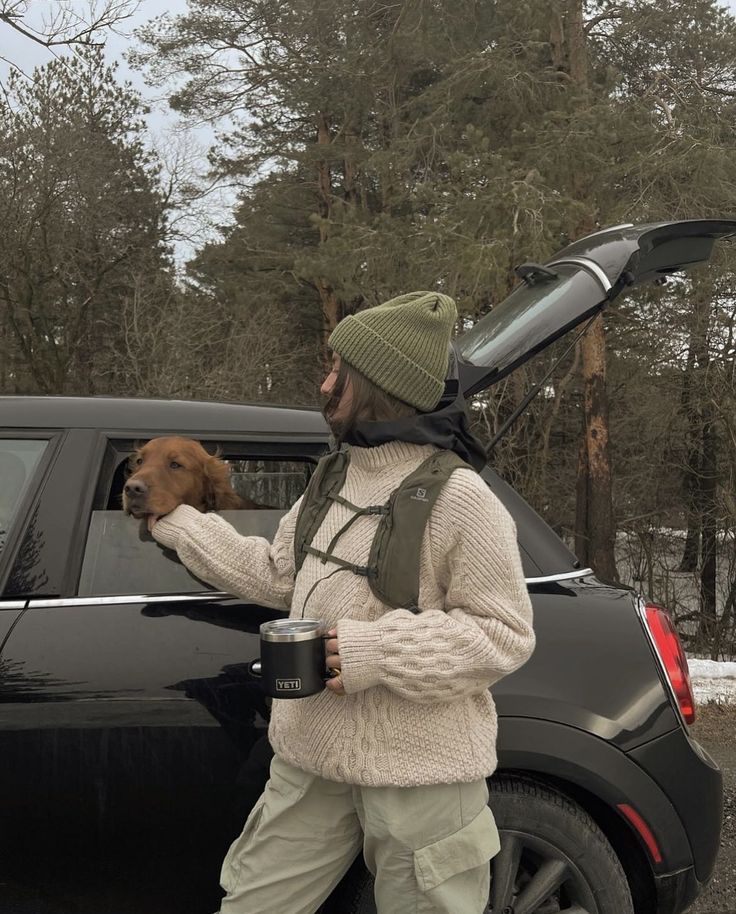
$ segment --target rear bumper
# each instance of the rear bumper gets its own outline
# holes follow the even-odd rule
[[[693,866],[673,874],[654,876],[655,888],[657,901],[656,914],[682,914],[692,903],[704,888],[704,884],[698,882]]]
[[[720,843],[723,809],[723,792],[722,773],[712,758],[683,728],[679,728],[632,751],[630,755],[660,787],[679,817],[691,849],[691,860],[676,862],[670,858],[670,869],[675,864],[677,873],[688,871],[681,863],[694,864],[693,878],[701,887],[709,880],[714,869]],[[665,867],[669,859],[666,851],[663,855]],[[656,819],[648,823],[656,828]],[[654,878],[659,878],[655,866]],[[662,835],[663,843],[666,848],[666,838]],[[673,878],[666,874],[665,879]]]

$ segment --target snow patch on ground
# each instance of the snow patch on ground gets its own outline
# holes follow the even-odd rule
[[[696,704],[706,703],[710,701],[729,704],[736,704],[736,662],[730,661],[715,661],[707,659],[688,658],[688,665]]]

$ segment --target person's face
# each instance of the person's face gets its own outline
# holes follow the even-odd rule
[[[340,422],[348,417],[352,401],[352,393],[350,380],[348,379],[339,402],[331,412],[330,417],[330,422]],[[328,401],[332,395],[337,381],[341,362],[339,354],[333,354],[331,370],[325,379],[320,389],[321,394]]]

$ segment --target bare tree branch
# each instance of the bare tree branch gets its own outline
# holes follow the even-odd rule
[[[48,9],[42,14],[39,22],[35,25],[30,0],[0,0],[0,21],[28,39],[44,47],[80,45],[102,46],[105,42],[100,35],[107,30],[115,30],[120,24],[134,15],[140,5],[141,0],[89,0],[84,5],[74,0],[60,0],[48,4]]]
[[[614,19],[621,19],[625,8],[621,7],[614,7],[593,17],[585,22],[584,27],[584,32],[589,33],[595,26],[604,21]]]

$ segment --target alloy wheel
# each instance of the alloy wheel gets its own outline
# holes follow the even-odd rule
[[[541,837],[517,831],[500,830],[501,849],[491,862],[491,889],[487,914],[600,914],[593,891],[575,863],[558,848]]]

